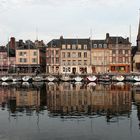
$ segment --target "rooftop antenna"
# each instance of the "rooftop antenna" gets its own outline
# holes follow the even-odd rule
[[[92,28],[90,28],[90,50],[92,49]],[[92,65],[92,61],[91,56],[92,58],[91,51],[90,52],[90,65]]]
[[[129,25],[129,34],[130,44],[131,42],[131,25]]]
[[[92,39],[92,28],[90,28],[90,39]]]
[[[36,26],[36,40],[38,40],[38,28]]]

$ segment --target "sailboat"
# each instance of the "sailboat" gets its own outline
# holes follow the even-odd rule
[[[77,76],[73,79],[77,82],[80,82],[84,79],[82,77],[78,76]]]
[[[61,75],[63,76],[59,79],[64,82],[71,81],[71,80],[70,76],[65,74],[66,75]]]
[[[32,82],[32,77],[28,75],[22,77],[23,82]],[[28,48],[30,52],[30,44],[29,44],[30,42],[28,42]],[[30,66],[30,64],[28,64],[28,71],[29,71],[29,66]],[[30,57],[28,58],[30,63]],[[29,54],[29,56],[31,55]],[[29,52],[28,52],[29,53]],[[29,73],[29,72],[28,73]]]
[[[97,77],[93,75],[94,76],[89,76],[87,77],[88,81],[92,82],[97,80]]]
[[[35,76],[34,78],[33,76],[33,81],[38,82],[43,81],[44,80],[42,76]]]
[[[2,75],[1,79],[3,82],[7,82],[12,81],[12,76],[7,76],[9,75],[5,76],[7,75],[3,76]],[[7,59],[8,65],[7,74],[9,70],[9,42],[8,40],[7,53]]]
[[[50,75],[47,77],[46,78],[47,81],[52,82],[56,80],[56,77],[55,77],[51,75]]]

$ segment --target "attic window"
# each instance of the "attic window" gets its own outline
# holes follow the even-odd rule
[[[76,49],[76,44],[72,44],[72,49]]]
[[[87,49],[87,45],[85,43],[84,45],[84,49],[86,50]]]
[[[71,49],[71,45],[69,43],[67,46],[67,49]]]
[[[107,48],[107,44],[104,44],[104,48]]]
[[[99,48],[102,48],[102,44],[99,44]]]
[[[97,48],[97,44],[94,44],[94,48]]]
[[[62,49],[66,49],[66,45],[64,43],[62,46]]]

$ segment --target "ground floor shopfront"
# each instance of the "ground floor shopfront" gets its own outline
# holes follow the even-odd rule
[[[95,65],[97,66],[92,65],[91,70],[92,68],[92,73],[105,73],[109,72],[109,68],[106,64],[106,66],[100,65]]]
[[[92,73],[91,70],[91,66],[61,66],[60,73],[64,74],[62,73],[73,74],[88,74],[86,73],[90,74]]]
[[[58,65],[47,65],[46,68],[46,73],[53,74],[59,74],[60,72],[60,66]]]
[[[46,71],[45,66],[35,65],[17,65],[16,68],[15,68],[17,73],[36,73],[38,71],[40,73],[45,73]]]
[[[127,64],[113,64],[111,65],[110,66],[109,71],[112,72],[120,72],[129,73],[131,70],[131,65]]]

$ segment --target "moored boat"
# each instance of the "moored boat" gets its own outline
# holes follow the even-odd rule
[[[10,76],[5,76],[1,77],[1,79],[3,82],[7,82],[12,81],[12,77]]]
[[[97,77],[95,76],[89,76],[87,77],[88,81],[93,82],[97,80]]]
[[[133,82],[134,80],[134,76],[132,75],[128,76],[126,76],[125,81],[128,81]]]
[[[41,76],[35,76],[34,78],[33,76],[33,81],[38,82],[39,82],[43,81],[43,77]]]
[[[26,76],[22,77],[23,82],[32,82],[32,77],[30,76]]]
[[[112,79],[114,81],[118,81],[119,82],[124,81],[125,77],[124,79],[124,76],[120,75],[115,75],[117,76],[113,76]]]
[[[77,75],[74,79],[74,81],[79,82],[80,82],[84,79],[82,77],[78,76]]]
[[[23,80],[19,77],[13,77],[12,80],[14,82],[18,82]]]
[[[140,76],[134,76],[134,81],[139,82],[140,80]]]
[[[52,82],[56,80],[56,77],[55,77],[51,75],[50,75],[47,77],[46,78],[47,81]]]
[[[66,82],[71,81],[71,79],[69,75],[62,75],[62,77],[60,79],[61,81]]]
[[[110,82],[111,79],[109,75],[102,75],[99,77],[99,81],[104,82]]]

